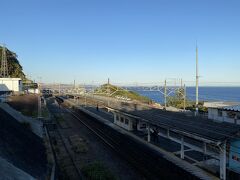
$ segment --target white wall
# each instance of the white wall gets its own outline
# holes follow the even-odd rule
[[[114,123],[119,126],[129,131],[133,130],[133,125],[132,121],[133,121],[131,118],[121,115],[117,113],[114,113]],[[128,124],[126,124],[126,121],[128,121]],[[121,121],[121,117],[122,119],[124,121]]]
[[[208,118],[214,120],[221,121],[222,122],[223,121],[223,117],[218,116],[218,109],[212,108],[208,108]]]
[[[223,111],[223,120],[224,122],[235,123],[235,122],[234,118],[229,118],[227,114],[227,111]]]
[[[22,82],[20,78],[0,78],[0,91],[11,91],[18,92],[22,91]]]

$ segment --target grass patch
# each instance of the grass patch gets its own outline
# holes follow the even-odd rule
[[[25,116],[36,118],[38,116],[38,112],[34,110],[33,111],[25,108],[26,109],[20,109],[20,112]]]
[[[43,107],[42,110],[42,115],[44,118],[48,118],[49,117],[49,113],[47,108],[45,107]]]
[[[60,115],[55,115],[55,118],[59,123],[64,121],[64,118]]]
[[[80,143],[75,145],[72,147],[72,148],[75,153],[86,153],[88,150],[88,148],[86,144]]]
[[[8,103],[11,107],[20,112],[24,115],[29,117],[33,117],[33,118],[37,117],[38,113],[38,96],[34,95],[19,95],[17,96],[13,96],[9,97],[9,101]]]
[[[70,136],[69,139],[69,141],[72,146],[72,150],[76,153],[87,153],[88,149],[86,140],[82,138],[77,135],[73,135],[75,136]]]
[[[92,180],[117,180],[117,179],[102,163],[98,162],[93,162],[95,163],[92,163],[83,167],[82,170],[83,174],[85,175],[87,179]]]

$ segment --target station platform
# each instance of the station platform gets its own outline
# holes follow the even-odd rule
[[[184,170],[192,174],[200,179],[209,180],[218,180],[219,178],[213,175],[194,165],[193,166],[194,161],[190,162],[189,161],[180,159],[179,157],[174,154],[174,152],[179,151],[180,147],[179,144],[175,143],[163,138],[159,139],[159,142],[162,142],[162,144],[158,143],[150,143],[145,140],[146,136],[142,133],[141,135],[136,132],[130,132],[118,126],[113,123],[113,115],[101,109],[96,110],[98,109],[95,107],[91,107],[77,106],[76,105],[73,101],[69,100],[64,100],[67,101],[70,105],[75,105],[75,109],[76,108],[89,115],[100,121],[106,125],[109,126],[119,132],[130,137],[136,141],[144,145],[157,152],[163,157],[167,160],[173,163]],[[198,155],[194,154],[196,156],[198,156],[198,158],[202,158]],[[187,146],[186,149],[187,151]]]

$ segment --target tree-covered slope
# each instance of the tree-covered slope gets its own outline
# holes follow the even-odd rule
[[[9,76],[13,78],[22,78],[20,79],[25,80],[25,75],[23,71],[23,69],[18,60],[17,57],[16,53],[13,52],[6,48],[6,52],[8,64],[8,68]],[[2,49],[3,49],[1,45],[0,48],[0,65],[1,67],[2,55]]]

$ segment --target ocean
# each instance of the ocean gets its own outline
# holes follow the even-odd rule
[[[199,87],[199,100],[202,101],[215,101],[234,102],[239,102],[240,104],[240,87]],[[148,97],[158,103],[163,103],[164,101],[164,95],[161,93],[157,91],[144,91],[138,90],[136,89],[135,91],[144,96]],[[194,100],[196,99],[195,92],[196,91],[195,87],[187,87],[186,91],[187,99],[195,101]]]

